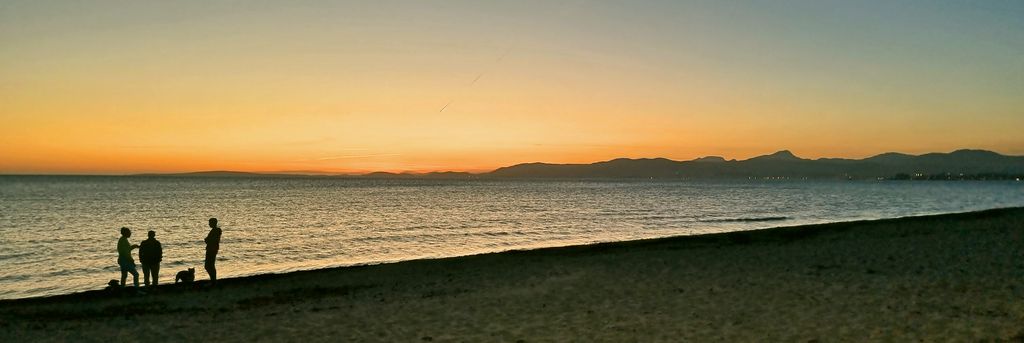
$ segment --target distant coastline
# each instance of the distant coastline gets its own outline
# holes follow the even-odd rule
[[[331,175],[292,173],[269,173],[265,174],[225,171],[172,174],[159,174],[173,176],[205,176],[216,177],[249,176],[284,177],[299,175],[337,177],[390,179],[396,178],[443,179],[681,179],[759,179],[780,180],[793,179],[876,180],[1024,180],[1024,156],[1009,156],[990,151],[961,149],[948,153],[932,153],[917,155],[886,153],[863,159],[821,158],[812,160],[798,157],[787,150],[743,160],[730,160],[717,156],[708,156],[686,161],[678,161],[661,158],[628,159],[622,158],[587,164],[524,163],[500,168],[484,173],[451,172],[409,173],[376,172],[356,175],[346,174]]]
[[[256,172],[222,170],[175,173],[143,173],[118,176],[205,177],[260,177],[281,178],[304,177],[377,179],[442,179],[446,180],[487,179],[623,179],[696,180],[700,179],[817,180],[1005,180],[1017,181],[1024,180],[1024,156],[1009,156],[990,151],[962,149],[947,153],[933,153],[914,155],[890,152],[862,159],[827,158],[811,159],[800,158],[787,150],[743,160],[727,159],[717,156],[708,156],[686,161],[679,161],[662,158],[622,158],[586,164],[524,163],[498,168],[492,171],[478,173],[447,171],[416,173],[373,172],[361,174],[308,171]]]

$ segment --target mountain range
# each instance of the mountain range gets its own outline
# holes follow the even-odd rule
[[[359,175],[325,175],[321,173],[284,172],[265,174],[224,171],[203,172],[163,175],[186,176],[266,176],[293,177],[297,175],[369,178],[498,179],[540,179],[551,178],[574,179],[737,179],[763,178],[776,179],[1011,179],[1024,178],[1024,156],[1009,156],[990,151],[965,149],[946,153],[933,153],[914,155],[890,152],[863,159],[824,158],[814,159],[800,158],[787,150],[743,160],[730,160],[717,156],[708,156],[686,161],[679,161],[662,158],[644,158],[636,159],[622,158],[587,164],[524,163],[500,168],[486,173],[448,172],[416,173],[398,173],[378,172]]]
[[[689,179],[718,178],[874,179],[883,178],[981,178],[990,177],[1001,178],[1024,175],[1024,156],[1008,156],[985,150],[959,150],[949,153],[933,153],[918,155],[887,153],[863,159],[822,158],[818,159],[805,159],[796,156],[787,149],[775,153],[743,160],[729,160],[716,156],[709,156],[687,161],[676,161],[662,158],[646,159],[617,159],[589,164],[563,164],[529,163],[500,168],[484,175],[505,178],[675,178]]]

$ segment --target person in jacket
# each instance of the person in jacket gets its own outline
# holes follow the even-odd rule
[[[140,243],[139,248],[139,258],[142,266],[144,277],[144,282],[146,286],[150,286],[150,278],[152,274],[152,285],[155,286],[159,284],[159,275],[160,263],[162,259],[162,247],[159,241],[155,239],[155,231],[150,230],[148,233],[148,238]]]

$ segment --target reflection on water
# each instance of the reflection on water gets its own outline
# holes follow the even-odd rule
[[[118,278],[116,245],[121,225],[130,227],[136,232],[157,231],[164,250],[161,284],[170,282],[177,271],[197,266],[197,279],[207,278],[202,269],[207,218],[218,217],[224,230],[218,263],[220,278],[313,268],[597,242],[763,228],[774,226],[937,213],[1024,205],[1024,185],[1018,182],[767,182],[521,181],[358,180],[314,178],[223,178],[2,176],[0,186],[0,298],[17,298],[102,288],[110,278]],[[143,239],[133,236],[132,244]]]

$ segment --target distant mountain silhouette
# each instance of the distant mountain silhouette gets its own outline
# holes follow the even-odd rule
[[[694,162],[726,162],[726,159],[722,157],[718,156],[705,156],[707,157],[703,157],[692,160]]]
[[[707,156],[688,161],[676,161],[663,158],[646,158],[636,159],[622,158],[587,164],[524,163],[501,168],[485,173],[450,172],[406,173],[376,172],[358,175],[315,172],[284,172],[269,174],[227,171],[214,171],[172,174],[141,174],[148,175],[195,177],[333,177],[383,179],[396,178],[429,179],[509,179],[532,178],[603,179],[641,178],[646,179],[742,179],[757,178],[814,179],[997,179],[1024,177],[1024,156],[1007,156],[990,151],[965,149],[946,153],[932,153],[917,155],[890,152],[863,159],[823,158],[811,160],[799,157],[787,150],[743,160],[728,160],[719,156]]]
[[[951,179],[961,175],[1024,175],[1024,156],[1007,156],[985,150],[959,150],[949,153],[931,153],[917,156],[897,153],[887,153],[860,160],[851,159],[825,158],[814,160],[801,158],[786,149],[775,153],[738,161],[715,156],[704,157],[689,161],[675,161],[661,158],[655,159],[619,159],[589,164],[561,164],[529,163],[500,168],[482,176],[502,178],[673,178],[692,179],[715,178],[764,178],[863,179],[892,178],[899,174],[931,176],[949,174]]]
[[[747,161],[798,161],[805,160],[796,156],[788,150],[782,150],[772,154],[760,156],[752,158]]]

